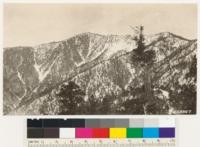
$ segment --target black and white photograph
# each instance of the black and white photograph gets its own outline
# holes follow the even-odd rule
[[[27,4],[23,3],[4,3],[3,42],[3,111],[4,115],[169,115],[196,114],[196,110],[197,100],[196,96],[197,90],[197,22],[197,4],[183,4],[179,3],[173,4],[138,4],[69,4],[31,3]]]

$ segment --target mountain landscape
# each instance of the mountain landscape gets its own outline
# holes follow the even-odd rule
[[[91,114],[185,114],[196,114],[196,62],[197,40],[190,40],[172,33],[168,32],[145,36],[145,51],[153,51],[155,55],[154,63],[149,65],[149,74],[151,77],[152,99],[148,99],[144,94],[145,76],[145,68],[143,64],[134,57],[134,51],[138,46],[132,35],[104,35],[86,32],[86,33],[79,34],[65,40],[43,44],[31,47],[25,46],[12,47],[4,48],[3,59],[3,101],[3,109],[5,115],[44,115]]]

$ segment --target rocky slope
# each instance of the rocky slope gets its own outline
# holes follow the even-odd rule
[[[120,95],[130,87],[138,87],[143,84],[143,80],[144,68],[136,61],[133,62],[130,57],[132,56],[132,50],[136,48],[136,44],[131,35],[117,36],[119,35],[104,35],[89,33],[83,33],[62,41],[45,44],[33,47],[22,47],[4,48],[4,73],[3,77],[4,83],[3,87],[4,99],[4,114],[41,114],[40,108],[44,107],[44,103],[48,103],[48,114],[56,114],[59,108],[55,95],[61,85],[69,81],[73,81],[83,89],[86,92],[85,101],[92,95],[97,99],[109,95],[114,94],[118,96],[118,99],[121,99]],[[146,50],[154,50],[156,54],[155,64],[152,67],[152,73],[154,89],[160,91],[159,95],[160,99],[170,100],[173,98],[169,96],[169,91],[175,91],[179,90],[176,85],[196,84],[193,78],[187,79],[186,76],[189,72],[192,65],[192,60],[196,54],[197,44],[197,40],[189,40],[171,33],[161,33],[156,35],[146,36]],[[172,107],[170,111],[174,111]]]

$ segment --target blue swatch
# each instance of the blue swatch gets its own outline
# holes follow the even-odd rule
[[[157,128],[143,128],[143,138],[159,138],[159,129]]]

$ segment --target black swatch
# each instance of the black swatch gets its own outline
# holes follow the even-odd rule
[[[43,127],[42,124],[43,123],[42,119],[36,120],[38,119],[28,119],[27,122],[27,127],[30,128],[30,127],[34,128],[32,127],[37,128],[42,128]]]
[[[63,120],[61,119],[42,119],[43,123],[43,127],[46,128],[59,128],[60,126],[60,122]]]

